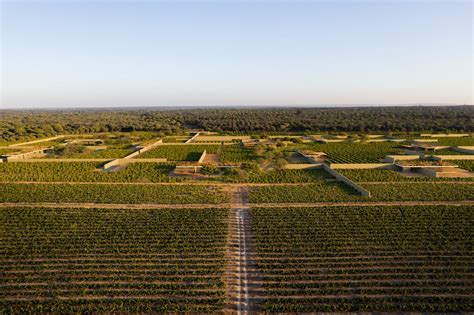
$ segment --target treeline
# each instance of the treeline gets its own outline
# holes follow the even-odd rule
[[[27,138],[34,138],[61,134],[124,131],[155,131],[167,134],[179,134],[188,129],[201,129],[209,131],[240,133],[305,132],[356,132],[360,133],[381,132],[474,132],[474,106],[411,106],[409,107],[368,107],[346,108],[249,108],[235,109],[221,108],[165,110],[156,108],[140,109],[57,110],[31,110],[27,111],[11,110],[0,111],[0,140],[11,141]]]

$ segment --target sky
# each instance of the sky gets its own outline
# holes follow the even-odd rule
[[[378,105],[397,104],[474,104],[473,97],[473,1],[405,1],[401,0],[357,1],[342,0],[324,1],[114,1],[107,0],[93,1],[10,1],[0,0],[1,37],[0,58],[0,108],[60,107],[159,106],[313,105],[368,104]]]

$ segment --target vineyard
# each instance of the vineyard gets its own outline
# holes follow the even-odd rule
[[[221,145],[162,145],[164,146],[159,146],[151,150],[139,155],[138,158],[165,158],[171,161],[197,161],[205,150],[208,153],[213,154],[217,153]]]
[[[401,150],[398,148],[399,144],[390,142],[356,143],[339,142],[341,143],[317,144],[311,145],[309,149],[319,152],[324,152],[328,157],[328,161],[331,163],[381,163],[387,154],[388,155],[399,154]]]
[[[430,155],[466,155],[466,153],[461,152],[450,149],[440,149],[438,150],[425,152],[425,154]]]
[[[65,158],[105,158],[109,159],[116,158],[123,158],[136,150],[132,147],[126,146],[114,146],[116,147],[105,148],[107,149],[93,150],[94,151],[88,150],[84,150],[84,152],[78,153],[69,154],[60,156],[58,157]]]
[[[168,174],[173,169],[175,165],[170,163],[131,163],[126,167],[115,172],[106,173],[99,169],[100,164],[93,162],[46,162],[36,163],[10,162],[10,163],[0,163],[0,181],[23,181],[46,182],[166,182],[179,181],[180,179],[169,177]]]
[[[383,169],[359,169],[355,170],[347,169],[341,169],[337,171],[343,175],[357,182],[435,182],[439,181],[443,182],[452,181],[461,181],[463,182],[474,181],[474,177],[462,178],[446,178],[424,177],[405,176],[397,172],[391,170]],[[457,161],[453,161],[463,169],[462,163],[458,164]],[[471,161],[466,161],[467,162],[474,163]],[[465,162],[463,161],[459,161],[460,162]]]
[[[306,203],[327,201],[332,202],[359,201],[443,201],[450,201],[465,200],[474,197],[474,185],[453,182],[440,184],[427,182],[403,183],[364,183],[361,186],[371,192],[371,198],[362,196],[344,184],[339,182],[327,182],[325,183],[317,183],[300,186],[262,186],[250,188],[250,202],[255,203]]]
[[[0,165],[0,275],[0,307],[3,313],[31,314],[36,313],[224,313],[401,312],[454,313],[474,311],[473,251],[474,177],[466,172],[454,173],[447,167],[453,164],[473,173],[474,161],[464,159],[435,162],[421,159],[404,163],[444,167],[448,177],[430,177],[420,173],[366,168],[374,165],[347,165],[329,169],[331,164],[382,163],[386,155],[404,153],[398,142],[338,142],[322,144],[302,133],[252,134],[236,133],[245,140],[223,139],[220,144],[183,143],[199,130],[175,132],[174,127],[163,132],[140,131],[82,135],[78,141],[57,146],[45,157],[27,157],[21,161],[5,158]],[[132,158],[120,159],[135,150],[156,143],[158,137],[164,142]],[[17,149],[0,146],[0,154],[37,148],[37,144]],[[218,141],[201,130],[197,142]],[[471,138],[440,139],[467,146]],[[310,150],[311,158],[301,155],[298,150]],[[336,138],[344,135],[328,134],[321,137]],[[362,135],[350,135],[350,139],[363,139]],[[44,139],[45,144],[61,143]],[[210,154],[199,161],[204,151]],[[408,134],[415,139],[420,135]]]
[[[143,312],[214,312],[223,310],[225,302],[225,288],[223,280],[227,234],[227,209],[173,209],[139,210],[24,208],[4,208],[0,216],[2,254],[1,265],[0,308],[7,313],[65,313],[116,312],[120,313]]]
[[[325,171],[321,169],[305,169],[303,170],[275,170],[268,172],[253,173],[248,177],[248,182],[253,183],[305,183],[320,182],[324,182],[328,179],[333,177]]]
[[[37,202],[90,203],[157,204],[212,204],[225,203],[229,201],[229,196],[216,186],[182,185],[136,184],[50,184],[42,183],[34,184],[12,183],[3,183],[0,192],[0,202],[30,202]]]
[[[363,187],[371,192],[373,200],[384,201],[451,201],[464,200],[474,197],[474,185],[457,183],[456,182],[439,184],[421,182],[423,183],[380,183],[362,184]]]
[[[351,188],[339,182],[328,182],[326,183],[317,183],[301,186],[265,186],[251,187],[250,190],[249,201],[252,203],[297,203],[314,202],[329,201],[333,202],[342,201],[354,201],[365,199]]]
[[[219,160],[225,163],[228,162],[243,162],[255,160],[259,157],[255,153],[253,149],[245,148],[240,145],[224,145],[219,153]]]
[[[12,153],[18,151],[18,149],[5,148],[1,148],[0,146],[0,155],[2,155]]]
[[[474,161],[472,160],[453,160],[451,162],[457,165],[461,168],[467,170],[471,172],[474,172]]]
[[[473,235],[472,230],[474,206],[447,207],[443,206],[419,207],[359,207],[317,208],[252,208],[252,232],[256,245],[257,262],[256,267],[260,274],[262,288],[258,295],[263,312],[332,312],[336,311],[441,312],[472,311],[474,282],[472,276],[473,255],[472,250]]]
[[[440,137],[442,138],[437,138],[437,140],[436,144],[442,146],[474,146],[474,137],[464,137],[448,138],[444,138]]]

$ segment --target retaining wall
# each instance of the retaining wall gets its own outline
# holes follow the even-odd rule
[[[459,147],[452,147],[452,150],[459,152],[470,154],[474,154],[474,146],[461,146]]]
[[[185,142],[186,143],[193,143],[195,139],[199,136],[200,133],[199,132],[197,133]]]
[[[50,141],[58,139],[63,138],[66,136],[64,135],[60,135],[58,136],[52,137],[43,139],[35,140],[9,145],[9,147],[16,147],[24,145],[26,145],[43,142]]]
[[[384,162],[394,163],[396,161],[416,160],[420,158],[421,154],[414,154],[412,155],[388,155],[384,160]]]
[[[43,148],[45,149],[41,149],[27,152],[18,154],[8,155],[8,154],[3,157],[3,160],[5,160],[5,162],[12,161],[22,160],[37,156],[43,156],[47,153],[45,152],[49,150],[52,148]]]
[[[200,135],[194,140],[199,141],[213,141],[217,142],[222,141],[241,140],[248,140],[252,138],[249,136],[210,136]]]
[[[468,134],[422,134],[419,136],[424,137],[467,137],[470,135]]]
[[[371,195],[370,191],[367,190],[359,185],[355,182],[344,176],[328,166],[329,165],[323,164],[323,167],[325,171],[326,171],[333,176],[338,180],[343,182],[351,187],[360,193],[361,195],[370,197]]]
[[[199,164],[203,163],[205,158],[207,154],[206,150],[204,150],[198,161]]]
[[[293,170],[300,169],[319,168],[322,168],[322,164],[316,164],[312,163],[314,164],[289,164],[285,165],[285,169],[291,169]]]
[[[394,163],[362,163],[358,164],[352,163],[354,164],[331,164],[330,167],[332,169],[368,169],[387,168],[391,168],[393,164]]]
[[[438,160],[474,160],[474,155],[433,155],[433,159]]]

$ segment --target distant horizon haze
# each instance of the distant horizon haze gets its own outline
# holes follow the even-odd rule
[[[453,105],[473,104],[474,65],[473,58],[473,1],[294,1],[188,1],[18,1],[0,0],[0,109],[62,108],[185,107],[307,107]]]

